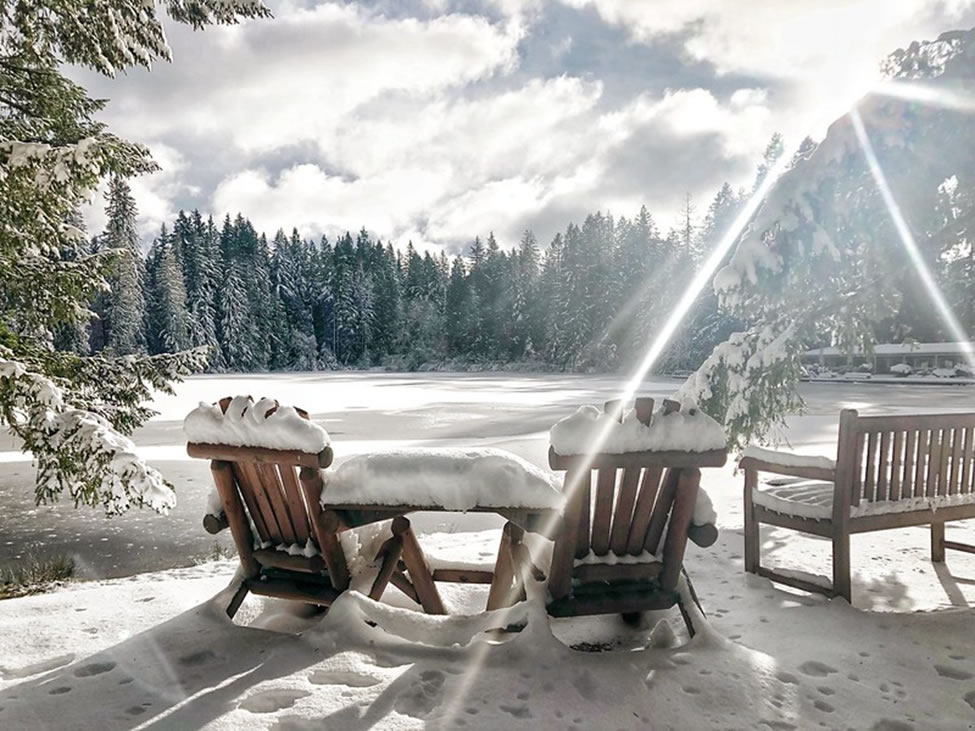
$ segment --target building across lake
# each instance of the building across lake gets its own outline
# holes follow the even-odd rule
[[[975,342],[959,342],[882,344],[875,345],[872,353],[849,353],[835,347],[825,347],[806,351],[801,358],[803,364],[833,370],[853,369],[858,367],[871,366],[872,372],[877,374],[890,373],[892,368],[900,364],[906,364],[914,371],[949,369],[966,362],[966,355],[975,352]]]

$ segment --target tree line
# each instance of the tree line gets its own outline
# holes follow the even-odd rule
[[[663,235],[645,206],[632,219],[599,212],[587,215],[581,224],[571,223],[544,248],[528,230],[514,246],[502,246],[492,234],[474,238],[464,256],[421,254],[411,244],[403,251],[372,237],[364,228],[354,235],[313,240],[279,230],[269,239],[241,214],[218,223],[197,211],[181,212],[157,236],[144,258],[136,231],[136,206],[125,180],[115,179],[109,187],[106,230],[89,244],[96,250],[122,252],[110,288],[93,303],[94,318],[84,332],[71,332],[58,346],[78,352],[171,353],[206,345],[211,351],[211,371],[313,370],[340,367],[386,367],[410,370],[447,364],[456,367],[519,363],[566,370],[613,370],[635,364],[664,324],[699,265],[729,227],[750,193],[724,183],[700,218],[687,197],[677,225]],[[658,362],[657,371],[695,369],[717,345],[745,323],[720,310],[717,296],[707,287]],[[879,339],[910,333],[935,338],[924,310],[906,307]],[[758,168],[754,188],[782,153],[782,138],[774,135]],[[946,261],[942,271],[947,285],[957,281],[957,263]]]

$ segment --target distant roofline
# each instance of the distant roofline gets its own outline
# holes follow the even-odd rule
[[[874,346],[873,355],[881,356],[898,355],[961,355],[968,351],[975,350],[975,340],[966,342],[961,342],[878,344]],[[866,352],[860,351],[848,353],[839,348],[832,346],[805,351],[802,355],[811,357],[852,355],[853,356],[867,356]]]

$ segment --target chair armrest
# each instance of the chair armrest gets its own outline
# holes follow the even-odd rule
[[[767,472],[784,475],[829,481],[835,481],[836,465],[834,461],[826,457],[800,455],[750,446],[745,451],[739,465],[742,469]]]
[[[698,525],[692,524],[688,530],[688,538],[699,547],[706,548],[714,544],[718,537],[718,531],[716,527],[712,522],[706,524]]]

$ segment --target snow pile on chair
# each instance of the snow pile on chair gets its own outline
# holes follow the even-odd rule
[[[225,410],[218,404],[202,403],[185,417],[183,428],[189,442],[244,447],[259,447],[271,449],[292,450],[316,454],[322,451],[331,442],[325,429],[310,421],[294,407],[281,405],[273,399],[261,398],[256,404],[250,396],[236,396],[230,400]]]
[[[591,405],[582,406],[573,414],[556,423],[550,431],[550,442],[556,453],[563,455],[585,454],[593,451],[612,454],[648,451],[676,451],[699,452],[726,449],[727,438],[720,424],[702,411],[691,400],[685,400],[679,410],[668,412],[663,407],[656,412],[648,426],[640,422],[634,409],[628,410],[620,422],[613,414],[604,412]]]

